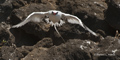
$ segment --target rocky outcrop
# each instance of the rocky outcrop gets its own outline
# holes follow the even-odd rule
[[[119,0],[71,0],[9,0],[11,1],[5,0],[1,0],[0,5],[0,14],[1,18],[0,23],[0,44],[1,48],[0,49],[0,60],[119,60],[120,58],[120,51],[119,47],[120,43],[119,34]],[[92,30],[104,37],[104,39],[101,39],[101,37],[96,37],[91,34],[83,29],[81,26],[70,24],[67,23],[60,27],[57,27],[59,31],[63,38],[64,38],[65,42],[63,42],[63,40],[56,32],[53,27],[50,27],[50,25],[43,22],[42,23],[38,23],[30,22],[23,26],[19,28],[10,29],[11,26],[19,23],[25,19],[30,13],[43,11],[54,10],[59,10],[66,13],[72,14],[80,18],[85,25],[86,25]],[[118,29],[118,31],[115,30]],[[115,36],[115,37],[112,36],[116,35]]]
[[[99,43],[96,43],[92,41],[88,40],[72,39],[71,39],[67,42],[64,44],[62,44],[58,46],[53,46],[50,38],[45,39],[47,38],[41,40],[41,42],[40,40],[38,45],[38,43],[33,46],[28,46],[16,47],[14,46],[10,47],[4,46],[1,48],[2,52],[1,51],[2,59],[8,60],[6,59],[15,59],[20,60],[18,59],[25,60],[30,60],[34,59],[35,60],[39,59],[44,60],[49,60],[47,59],[51,60],[56,59],[65,60],[69,59],[70,60],[81,60],[79,59],[84,60],[97,60],[102,59],[102,60],[106,59],[111,60],[119,60],[120,53],[118,52],[120,52],[119,48],[120,42],[117,42],[120,40],[113,37],[107,36],[109,37],[107,37]],[[46,43],[43,42],[47,41],[46,42]]]
[[[65,12],[77,15],[79,17],[82,19],[84,18],[85,19],[90,18],[88,17],[94,18],[100,20],[104,20],[104,10],[108,9],[107,8],[107,5],[103,2],[99,0],[93,1],[95,0],[88,1],[90,0],[82,0],[84,1],[78,0],[70,0],[72,1],[66,0],[58,0],[57,5],[59,5],[59,9]]]
[[[68,60],[66,59],[73,60],[75,59],[76,60],[81,60],[79,59],[84,60],[92,60],[90,59],[95,60],[99,60],[99,59],[103,60],[105,59],[112,60],[119,60],[119,52],[120,52],[119,48],[120,42],[117,42],[120,40],[109,36],[107,37],[98,44],[88,40],[83,40],[85,41],[75,39],[71,40],[70,39],[67,43],[59,45],[60,46],[53,46],[50,48],[44,48],[42,47],[36,48],[29,53],[26,57],[22,58],[24,60],[29,60],[33,59],[37,60],[36,59],[40,60],[38,59],[45,60],[49,60],[47,59],[52,60],[56,59],[60,60],[58,59],[63,60]],[[47,57],[49,58],[46,58]]]
[[[8,0],[1,0],[0,5],[0,22],[2,22],[6,21],[8,17],[11,13],[13,9],[12,4],[12,2],[15,0],[6,1]]]
[[[119,28],[120,24],[120,16],[119,18],[120,14],[119,15],[120,11],[120,0],[106,0],[106,2],[108,6],[108,8],[105,13],[105,19],[109,24],[109,25],[115,29],[116,29],[120,30],[120,26]]]
[[[4,22],[3,22],[1,23],[0,24],[0,43],[1,47],[3,45],[11,45],[15,43],[15,39],[13,35],[9,30],[10,26],[8,25]]]
[[[84,22],[84,24],[91,28],[92,30],[101,34],[105,36],[106,36],[106,35],[111,33],[111,34],[115,33],[114,29],[110,27],[106,21],[105,22],[105,18],[104,15],[105,17],[104,13],[105,11],[108,7],[106,3],[104,1],[100,0],[94,0],[96,1],[92,0],[91,1],[87,0],[69,0],[71,1],[67,0],[58,0],[57,5],[60,5],[58,6],[59,8],[58,9],[64,12],[76,15],[77,16]]]

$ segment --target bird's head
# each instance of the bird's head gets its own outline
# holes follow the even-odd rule
[[[55,10],[51,10],[47,12],[51,13],[49,14],[56,15],[60,15],[60,11]]]
[[[56,11],[52,11],[53,16],[54,15],[57,15],[59,13]]]

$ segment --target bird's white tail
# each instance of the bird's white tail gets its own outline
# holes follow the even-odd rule
[[[54,27],[55,29],[58,34],[62,39],[64,41],[65,43],[65,41],[57,29],[55,25]]]

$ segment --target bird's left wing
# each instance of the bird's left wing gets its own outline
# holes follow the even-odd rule
[[[87,30],[94,35],[97,36],[97,34],[91,30],[85,25],[84,25],[80,19],[76,16],[64,13],[62,13],[62,17],[63,15],[66,19],[67,17],[67,21],[72,24],[78,24],[86,30]]]
[[[31,13],[30,15],[28,15],[26,19],[20,23],[16,25],[13,25],[12,28],[17,28],[22,26],[29,22],[41,22],[43,18],[44,18],[47,13],[48,15],[48,12],[35,12]]]

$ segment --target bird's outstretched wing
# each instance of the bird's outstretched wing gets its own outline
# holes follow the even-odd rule
[[[62,15],[66,17],[68,22],[72,24],[78,24],[83,27],[83,28],[91,33],[95,36],[98,36],[96,33],[91,30],[85,25],[84,25],[80,19],[76,16],[68,14],[62,13]]]
[[[16,25],[13,25],[12,28],[17,28],[22,26],[29,22],[41,22],[43,18],[43,16],[44,18],[47,13],[48,15],[48,12],[34,12],[29,15],[28,16],[25,20],[20,23]]]

